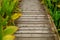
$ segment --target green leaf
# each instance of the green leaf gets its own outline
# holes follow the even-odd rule
[[[5,26],[7,25],[9,18],[9,16],[8,16],[4,19],[3,20],[2,25]]]
[[[4,35],[9,35],[13,34],[17,31],[18,27],[14,26],[7,26],[6,30],[5,28],[4,31]]]
[[[7,35],[3,37],[3,40],[14,40],[15,36],[11,35]]]
[[[14,0],[10,3],[9,10],[11,13],[14,9],[18,1],[19,0]]]
[[[57,2],[57,0],[52,0],[53,2]]]

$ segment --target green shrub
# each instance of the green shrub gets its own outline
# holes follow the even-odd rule
[[[44,3],[49,10],[50,12],[51,17],[52,15],[52,19],[53,19],[57,29],[58,29],[58,32],[60,32],[60,0],[41,0],[45,2]]]
[[[15,18],[16,19],[21,16],[20,12],[16,13],[12,12],[16,9],[16,5],[17,6],[19,1],[17,0],[0,0],[0,40],[14,40],[14,35],[13,35],[17,30],[19,28],[14,25]]]

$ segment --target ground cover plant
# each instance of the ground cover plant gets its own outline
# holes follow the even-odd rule
[[[14,40],[15,36],[13,34],[17,31],[18,27],[16,27],[14,21],[21,16],[21,12],[14,12],[14,10],[17,10],[17,6],[19,2],[18,0],[0,0],[0,40]]]
[[[60,35],[60,0],[42,0],[41,4],[42,3],[45,4],[48,9],[51,16],[54,21],[54,22],[59,33]]]

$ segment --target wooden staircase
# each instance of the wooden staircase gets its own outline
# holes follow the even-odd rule
[[[22,0],[21,4],[22,14],[23,14],[21,18],[20,18],[16,21],[16,25],[20,28],[19,29],[16,33],[17,34],[15,34],[17,38],[15,39],[18,40],[55,40],[55,38],[56,34],[52,32],[51,27],[48,16],[44,10],[43,9],[43,8],[38,0]]]

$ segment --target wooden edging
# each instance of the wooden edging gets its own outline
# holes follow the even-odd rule
[[[57,37],[55,37],[55,40],[60,40],[59,39],[59,37],[58,32],[54,23],[52,17],[51,17],[47,7],[46,8],[44,4],[45,10],[47,14],[51,25],[52,30],[56,35],[57,33]],[[56,39],[56,38],[57,38],[58,39]]]

